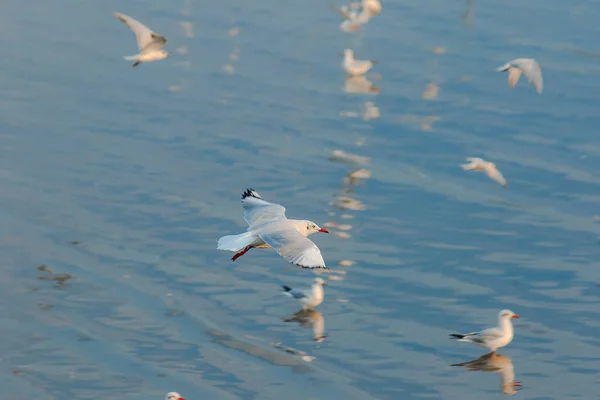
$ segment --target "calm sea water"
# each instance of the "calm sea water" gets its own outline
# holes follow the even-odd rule
[[[339,19],[327,2],[209,2],[189,1],[30,2],[27,7],[14,0],[0,5],[0,31],[4,39],[0,61],[0,239],[2,278],[0,282],[0,380],[4,399],[159,399],[173,389],[190,399],[460,399],[500,398],[502,376],[522,383],[520,396],[529,399],[590,399],[597,395],[600,356],[599,261],[600,142],[598,138],[600,89],[600,8],[595,0],[532,0],[527,2],[459,1],[384,1],[383,12],[357,33],[345,34],[338,29]],[[314,274],[291,266],[270,250],[254,250],[233,264],[228,253],[215,250],[218,237],[245,229],[238,195],[249,186],[269,200],[286,205],[289,216],[346,225],[314,238],[337,280],[329,279],[325,302],[302,324],[290,321],[298,305],[281,295],[279,285],[308,286]],[[450,365],[478,358],[486,351],[447,339],[450,332],[491,326],[502,307],[520,313],[515,338],[491,372],[474,372]],[[172,58],[134,68],[120,57],[136,53],[133,35],[111,15],[114,10],[136,17],[167,38]],[[382,91],[370,94],[345,92],[339,51],[353,47],[358,58],[379,60],[367,78]],[[543,69],[546,91],[539,97],[523,77],[514,90],[494,68],[515,57],[536,57]],[[480,156],[495,162],[510,183],[507,191],[480,173],[465,173],[459,166],[467,156]],[[327,160],[335,149],[371,158],[368,165],[347,165]],[[381,118],[366,120],[341,115],[358,111],[370,100],[381,111]],[[359,166],[368,169],[372,176],[352,186],[343,177]],[[274,346],[278,343],[316,357],[311,363]],[[440,88],[436,100],[422,99],[428,83]],[[312,341],[323,323],[326,340]],[[335,206],[342,195],[354,210]],[[338,260],[353,260],[352,266],[337,267]]]

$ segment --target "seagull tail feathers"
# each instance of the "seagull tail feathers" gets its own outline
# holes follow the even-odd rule
[[[136,55],[132,56],[124,56],[123,58],[128,61],[136,61],[138,60],[138,56]]]
[[[218,241],[217,248],[219,250],[233,251],[237,252],[243,249],[252,243],[256,239],[254,235],[250,232],[246,232],[241,234],[235,235],[229,235],[221,237]]]

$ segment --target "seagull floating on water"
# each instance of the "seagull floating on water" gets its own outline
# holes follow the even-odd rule
[[[319,277],[316,277],[313,284],[310,289],[293,289],[287,286],[282,286],[284,290],[284,294],[294,298],[299,301],[302,306],[303,310],[311,310],[315,307],[322,303],[324,297],[324,293],[323,286],[327,285],[323,279]]]
[[[468,164],[462,164],[461,167],[466,171],[485,171],[488,176],[502,185],[505,189],[508,187],[508,183],[494,163],[475,157],[477,158],[467,158]]]
[[[319,248],[306,236],[319,232],[330,233],[325,229],[320,227],[312,221],[287,219],[285,215],[286,210],[282,205],[266,202],[254,189],[247,189],[242,195],[242,205],[244,209],[244,218],[249,226],[247,232],[240,234],[221,237],[218,241],[218,249],[237,252],[232,258],[232,262],[253,248],[274,248],[278,254],[290,262],[303,268],[316,268],[327,269]]]
[[[127,25],[136,35],[138,45],[140,54],[132,56],[125,56],[124,59],[130,61],[136,61],[133,65],[135,67],[144,62],[148,62],[163,59],[169,56],[169,53],[161,49],[167,42],[167,38],[150,30],[148,27],[131,17],[120,13],[114,13],[115,17]]]
[[[510,310],[504,309],[498,315],[499,325],[496,327],[483,330],[478,332],[474,332],[466,334],[450,334],[450,336],[464,342],[470,342],[479,347],[488,348],[491,353],[495,353],[496,350],[507,345],[512,341],[514,334],[513,327],[511,319],[519,318],[519,316]]]
[[[531,58],[519,58],[513,60],[497,69],[498,72],[508,71],[509,73],[508,77],[509,87],[513,89],[523,72],[527,78],[532,86],[533,85],[538,93],[541,94],[543,90],[543,79],[541,69],[537,61]]]
[[[170,392],[166,394],[165,399],[166,400],[185,400],[179,393],[175,392]]]
[[[343,53],[344,60],[343,58],[342,66],[345,70],[350,76],[358,76],[364,74],[371,69],[376,62],[376,60],[358,60],[354,59],[354,53],[352,49],[345,49]]]

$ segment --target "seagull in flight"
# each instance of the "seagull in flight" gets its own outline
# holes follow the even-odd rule
[[[508,77],[509,87],[513,89],[523,72],[532,86],[533,85],[537,92],[541,94],[543,90],[543,79],[541,69],[537,61],[531,58],[517,58],[496,69],[499,72],[508,71],[509,73]]]
[[[468,157],[467,160],[470,163],[466,164],[462,164],[461,167],[466,171],[485,171],[489,178],[493,179],[501,185],[506,189],[508,187],[508,183],[502,174],[497,168],[495,164],[478,157]]]
[[[218,241],[217,249],[237,252],[231,260],[234,261],[253,248],[274,248],[278,254],[293,264],[303,268],[314,268],[327,269],[319,248],[307,237],[317,232],[330,233],[325,229],[320,227],[314,222],[307,220],[296,220],[288,219],[285,215],[286,210],[283,206],[265,201],[254,189],[248,189],[242,193],[242,205],[244,209],[244,218],[249,227],[245,233],[221,237]]]
[[[150,30],[148,27],[133,18],[123,14],[114,12],[114,16],[128,26],[136,35],[138,45],[140,53],[132,56],[125,56],[124,59],[130,61],[136,61],[133,65],[135,67],[139,65],[143,62],[153,61],[163,59],[170,55],[168,52],[160,49],[167,43],[167,38]]]

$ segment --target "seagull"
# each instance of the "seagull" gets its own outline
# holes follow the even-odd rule
[[[455,338],[459,341],[469,342],[473,343],[477,346],[487,348],[493,353],[499,348],[506,346],[512,341],[514,334],[511,319],[515,318],[519,318],[519,316],[510,310],[505,309],[505,310],[500,311],[498,315],[499,323],[498,327],[486,329],[479,332],[474,332],[466,334],[450,334],[450,337]]]
[[[166,400],[185,400],[179,393],[175,392],[170,392],[166,394],[165,399]]]
[[[248,189],[242,193],[242,205],[244,209],[244,218],[249,226],[247,232],[241,234],[224,236],[219,239],[217,249],[237,252],[232,258],[232,262],[253,248],[274,248],[278,254],[290,262],[302,268],[316,268],[327,269],[319,248],[306,237],[317,232],[330,233],[325,229],[320,227],[312,221],[287,219],[285,215],[286,210],[282,205],[266,202],[254,189]]]
[[[500,373],[501,377],[501,390],[503,394],[511,395],[522,389],[521,388],[521,383],[515,381],[514,365],[509,357],[496,353],[488,353],[475,360],[470,361],[457,364],[453,364],[450,366],[464,366],[469,371],[493,372]]]
[[[169,56],[169,53],[161,49],[167,42],[167,38],[150,30],[149,28],[135,19],[123,14],[114,12],[115,17],[127,25],[136,35],[140,54],[132,56],[125,56],[124,59],[130,61],[136,61],[133,65],[135,67],[139,65],[143,62],[146,62],[163,59]]]
[[[529,58],[519,58],[513,60],[497,69],[498,72],[508,71],[509,73],[508,77],[509,87],[513,89],[520,77],[522,72],[523,72],[530,82],[535,88],[539,95],[543,90],[543,81],[541,69],[536,60]]]
[[[350,76],[358,76],[364,74],[371,69],[376,62],[375,60],[355,60],[353,50],[349,49],[345,49],[342,55],[343,55],[344,59],[342,63],[342,66]]]
[[[311,310],[315,307],[322,303],[324,296],[323,286],[327,285],[323,279],[319,277],[314,279],[314,283],[310,289],[293,289],[287,286],[282,286],[284,290],[284,294],[294,298],[300,302],[302,306],[303,310]]]
[[[505,189],[508,187],[508,183],[494,163],[486,161],[481,158],[472,158],[468,157],[469,164],[462,164],[461,167],[466,171],[485,171],[488,176],[502,185]]]

